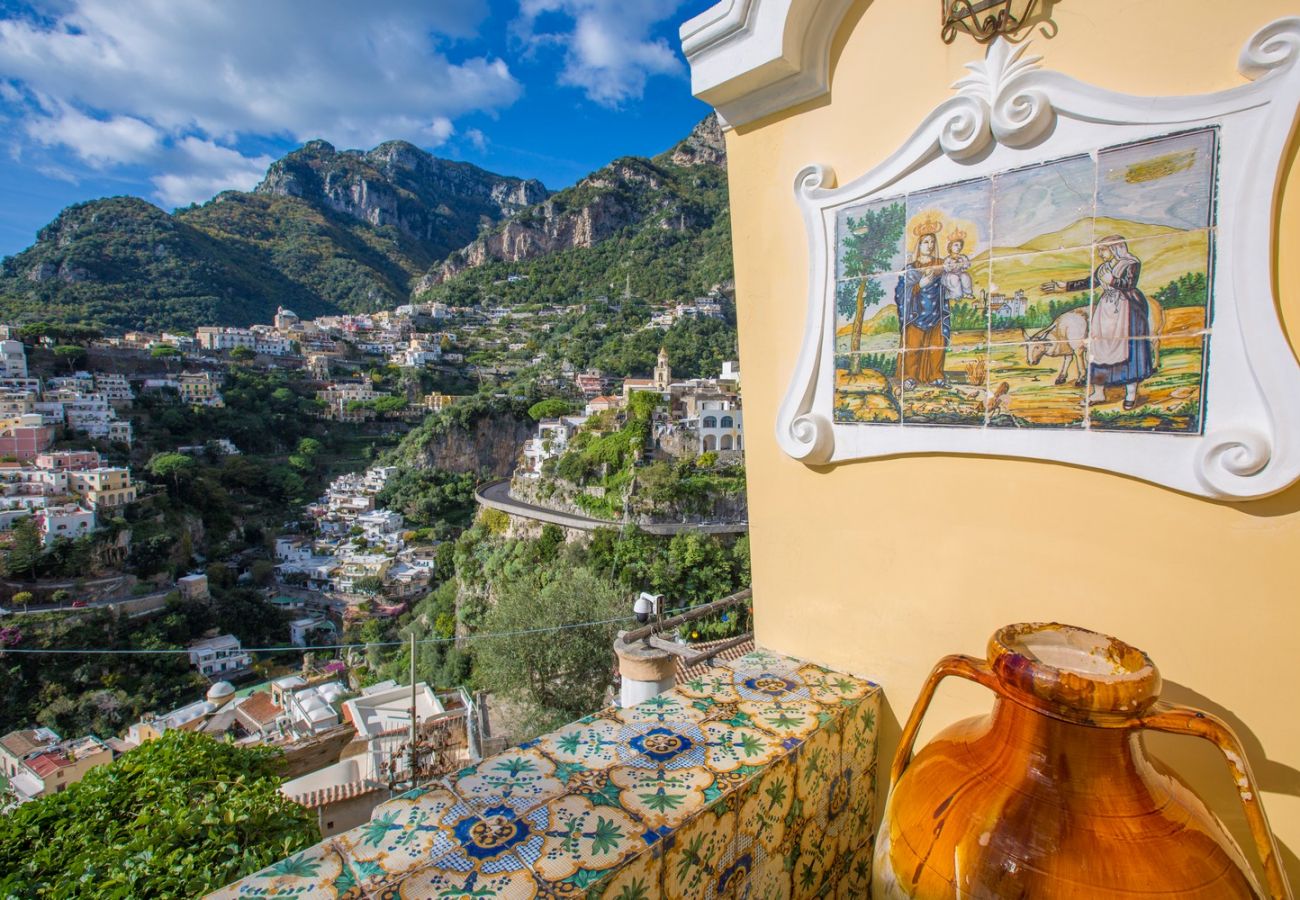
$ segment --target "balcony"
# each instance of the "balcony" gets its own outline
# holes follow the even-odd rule
[[[629,708],[609,708],[377,806],[368,822],[214,893],[213,898],[511,897],[594,897],[631,898],[867,896],[877,772],[876,732],[881,698],[877,685],[818,665],[760,650],[698,669],[675,688]]]

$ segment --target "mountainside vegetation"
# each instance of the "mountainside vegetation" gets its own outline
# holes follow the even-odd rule
[[[554,196],[537,181],[495,175],[465,163],[441,160],[403,141],[389,141],[367,152],[336,149],[324,141],[311,141],[274,163],[254,192],[226,191],[206,203],[167,213],[136,197],[112,197],[70,206],[39,233],[35,245],[0,262],[0,319],[19,323],[38,319],[94,325],[109,330],[191,330],[199,325],[268,323],[281,304],[305,317],[393,308],[412,299],[444,300],[457,305],[577,303],[622,289],[652,301],[678,300],[730,282],[732,273],[725,153],[716,119],[709,117],[677,146],[653,159],[622,157]]]
[[[34,245],[0,263],[0,316],[9,323],[40,319],[95,324],[113,330],[191,329],[202,324],[239,325],[269,321],[280,304],[306,316],[385,309],[407,302],[412,284],[431,264],[505,216],[548,194],[541,183],[496,175],[467,164],[440,160],[405,142],[388,142],[369,152],[337,151],[324,141],[313,141],[273,164],[255,192],[226,191],[206,203],[167,213],[136,197],[112,197],[70,206],[40,232]]]

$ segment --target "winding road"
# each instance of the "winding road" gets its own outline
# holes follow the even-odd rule
[[[649,534],[672,535],[688,532],[711,533],[745,533],[748,529],[748,521],[708,523],[662,523],[644,524],[633,522],[619,522],[559,511],[546,507],[517,500],[509,494],[510,479],[502,479],[481,485],[475,492],[476,501],[482,506],[498,510],[512,515],[558,525],[562,527],[590,531],[600,528],[617,528],[632,524]]]

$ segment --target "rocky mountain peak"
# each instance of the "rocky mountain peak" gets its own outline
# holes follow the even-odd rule
[[[690,134],[671,150],[667,153],[669,159],[678,166],[709,165],[726,167],[726,153],[725,138],[716,113],[710,113],[707,117],[697,124]]]

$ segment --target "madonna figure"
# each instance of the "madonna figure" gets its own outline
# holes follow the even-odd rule
[[[900,368],[903,386],[910,389],[920,382],[942,387],[945,383],[944,364],[951,331],[951,324],[948,293],[944,286],[944,261],[937,256],[937,235],[942,227],[941,222],[930,220],[913,227],[913,233],[917,239],[915,250],[904,273],[900,275],[895,290],[895,300],[902,331],[902,344],[904,351]]]
[[[1098,241],[1097,248],[1102,261],[1091,277],[1067,282],[1055,281],[1041,285],[1045,293],[1070,292],[1099,287],[1102,291],[1094,301],[1089,330],[1090,365],[1089,374],[1091,389],[1089,403],[1102,403],[1106,401],[1105,390],[1108,386],[1123,386],[1125,391],[1124,410],[1137,407],[1137,385],[1153,373],[1151,311],[1148,299],[1137,286],[1142,262],[1130,252],[1125,238],[1119,235],[1110,235]]]

